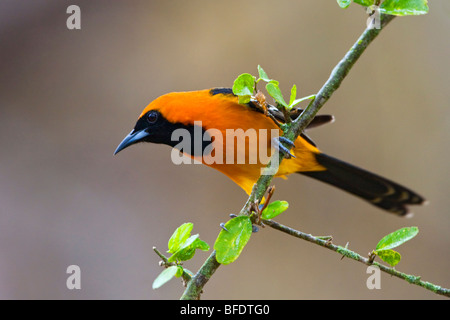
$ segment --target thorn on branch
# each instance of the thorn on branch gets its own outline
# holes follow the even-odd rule
[[[261,214],[263,210],[267,207],[270,202],[271,198],[274,193],[275,189],[275,186],[270,186],[268,189],[267,194],[268,192],[267,198],[262,207],[260,210]]]
[[[275,186],[270,186],[267,191],[267,198],[261,206],[258,201],[253,202],[250,206],[250,208],[249,212],[251,213],[252,223],[256,225],[256,226],[253,226],[253,232],[257,232],[259,229],[257,226],[260,226],[264,228],[265,226],[262,222],[262,213],[266,208],[270,202],[271,198],[274,193],[275,189]],[[256,214],[255,215],[254,214],[252,218],[252,213]]]
[[[344,248],[346,251],[348,248],[349,242],[347,242]],[[342,261],[345,257],[344,253],[341,258]]]
[[[228,232],[230,231],[225,227],[225,223],[220,223],[220,227],[224,230]]]
[[[328,236],[316,236],[317,239],[323,240],[327,241],[325,243],[325,245],[329,245],[332,244],[333,237],[330,235]]]
[[[376,257],[376,255],[374,251],[370,252],[368,254],[369,257],[368,258],[368,263],[373,264],[374,260]]]

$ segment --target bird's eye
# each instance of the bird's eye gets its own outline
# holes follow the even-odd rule
[[[147,117],[147,121],[152,124],[156,122],[158,119],[158,113],[156,111],[152,111],[148,113]]]

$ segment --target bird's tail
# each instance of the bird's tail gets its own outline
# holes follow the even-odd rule
[[[406,216],[409,212],[407,205],[416,205],[425,203],[425,199],[421,196],[407,188],[387,179],[322,153],[318,153],[316,156],[316,161],[327,169],[323,171],[318,171],[298,172],[302,174],[332,185],[359,197],[378,207],[400,216]]]

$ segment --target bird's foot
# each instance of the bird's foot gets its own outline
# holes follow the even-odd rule
[[[294,142],[284,137],[278,137],[273,139],[275,149],[276,149],[283,154],[285,159],[288,159],[295,158],[295,157],[290,151],[291,148],[295,146]],[[283,143],[289,146],[289,148],[284,146]]]

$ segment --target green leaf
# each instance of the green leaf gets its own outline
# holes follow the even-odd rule
[[[247,216],[239,216],[232,219],[227,222],[224,227],[227,230],[221,230],[215,243],[214,248],[216,251],[216,258],[218,262],[225,265],[234,262],[238,257],[249,240],[252,233],[252,224],[250,218]]]
[[[401,259],[401,255],[397,252],[393,250],[387,249],[389,250],[385,250],[375,251],[376,256],[377,255],[384,261],[393,267],[399,263]]]
[[[203,251],[208,251],[210,248],[209,244],[202,240],[198,239],[196,239],[196,240],[192,245],[195,249],[199,249]]]
[[[260,82],[258,81],[262,80],[268,83],[273,83],[277,85],[279,85],[279,82],[277,80],[271,79],[269,78],[267,74],[262,68],[260,65],[258,65],[258,69],[259,79],[256,80],[256,82]]]
[[[271,96],[280,104],[287,108],[288,108],[288,106],[284,99],[278,84],[274,83],[275,82],[271,82],[266,85],[266,89],[270,96]]]
[[[168,251],[169,253],[173,253],[179,250],[182,245],[190,236],[190,234],[193,228],[193,224],[191,223],[184,223],[184,224],[177,228],[169,240],[168,245]]]
[[[271,80],[268,76],[267,74],[260,65],[258,65],[258,69],[259,77],[260,79],[266,82],[270,82]]]
[[[168,258],[169,263],[170,262],[173,262],[177,260],[182,260],[179,256],[183,254],[187,248],[193,244],[194,242],[199,236],[198,234],[197,234],[190,237],[182,243],[178,250],[172,254],[172,256]],[[192,253],[192,255],[191,258],[193,255]]]
[[[338,3],[340,7],[345,9],[346,8],[351,4],[352,0],[337,0],[337,4]]]
[[[234,82],[232,89],[234,94],[240,96],[250,96],[253,94],[255,83],[255,77],[250,74],[246,73],[239,75]]]
[[[177,270],[175,276],[178,278],[182,276],[183,274],[183,267],[181,265],[177,265]]]
[[[251,95],[246,95],[242,96],[238,96],[238,103],[241,104],[245,104],[249,103],[251,99]]]
[[[287,201],[280,201],[278,200],[271,203],[264,209],[262,213],[261,218],[267,220],[267,219],[271,219],[277,216],[288,209],[289,205]]]
[[[239,102],[241,104],[245,104],[250,102],[251,96],[253,93],[255,85],[255,77],[250,74],[246,73],[239,75],[234,82],[232,89],[234,94],[238,96]]]
[[[200,239],[197,237],[191,244],[187,246],[182,248],[173,255],[173,256],[169,257],[169,262],[176,261],[174,260],[185,261],[190,260],[194,255],[196,250],[199,249],[204,251],[208,251],[210,248],[208,244],[204,241]]]
[[[427,4],[427,0],[385,0],[380,6],[380,12],[387,14],[400,16],[413,15],[420,15],[428,13],[429,9]]]
[[[156,289],[160,287],[167,282],[177,274],[178,270],[178,266],[170,266],[162,271],[154,281],[151,288]]]
[[[307,96],[296,100],[295,99],[292,103],[291,102],[289,107],[292,108],[299,104],[300,102],[310,99],[310,100],[314,100],[316,96],[314,95],[309,95],[311,96]]]
[[[374,0],[353,0],[353,2],[354,2],[361,5],[366,7],[370,6],[374,4]]]
[[[180,261],[185,261],[190,259],[194,256],[196,248],[205,251],[209,250],[209,245],[205,242],[199,239],[199,235],[198,234],[191,236],[190,234],[193,228],[193,223],[185,223],[177,228],[171,237],[168,244],[169,249],[168,252],[173,254],[168,259],[169,262]]]
[[[186,261],[192,259],[192,258],[195,254],[195,249],[190,247],[188,248],[183,249],[185,250],[181,250],[170,257],[168,259],[169,262],[173,262],[177,260],[180,261]]]
[[[405,227],[407,228],[402,228],[382,238],[377,245],[375,251],[388,250],[396,247],[413,238],[417,235],[419,231],[417,227]]]
[[[291,109],[293,102],[294,102],[296,98],[297,90],[296,85],[294,84],[291,90],[291,94],[290,99],[289,106]]]

